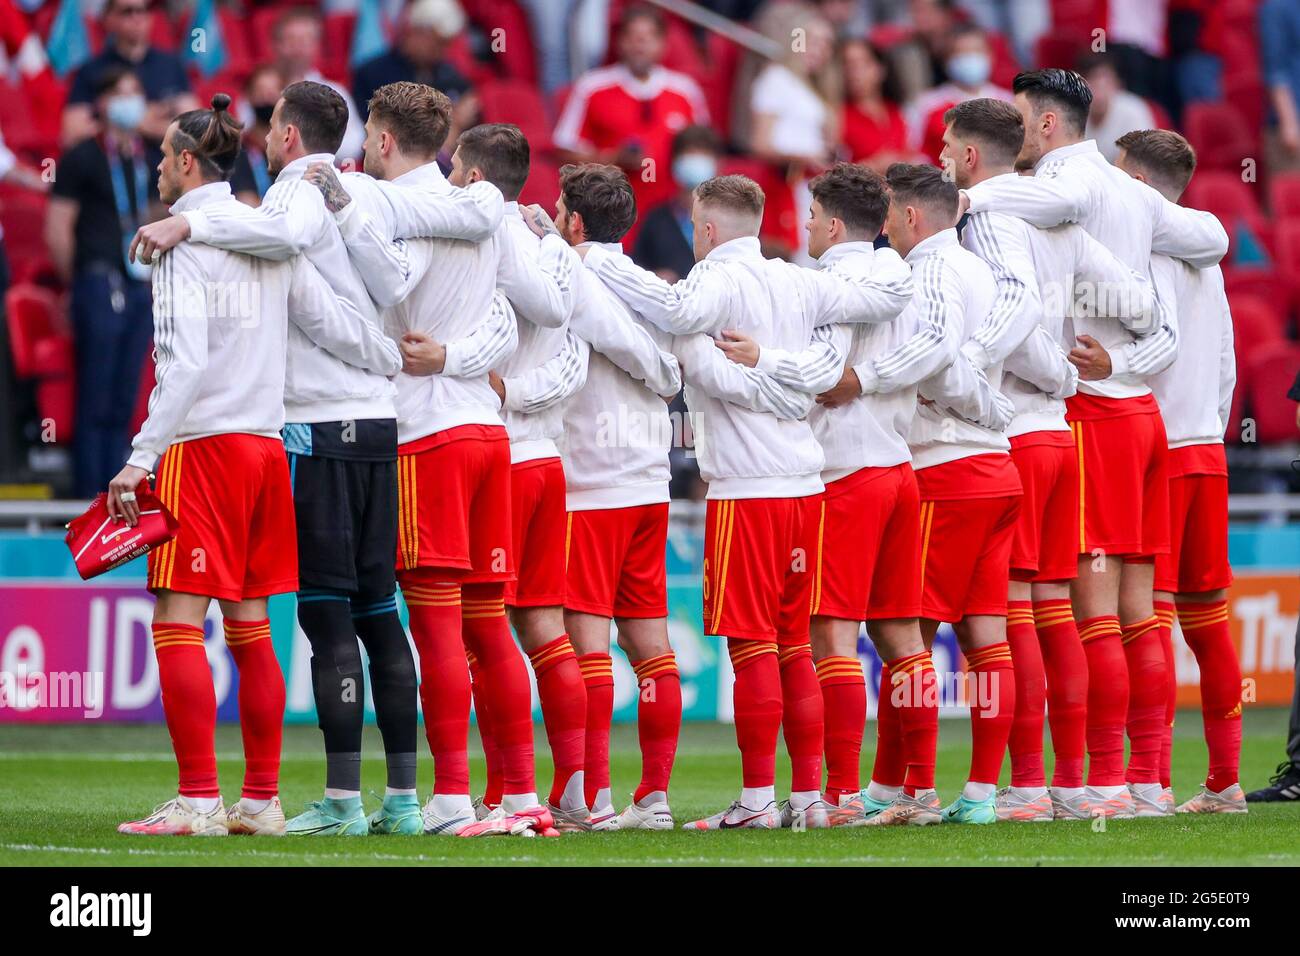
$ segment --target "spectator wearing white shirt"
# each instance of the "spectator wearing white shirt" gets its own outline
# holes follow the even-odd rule
[[[1107,160],[1114,163],[1120,151],[1115,141],[1129,131],[1152,129],[1156,124],[1154,112],[1145,100],[1125,88],[1123,80],[1113,61],[1103,53],[1088,56],[1080,65],[1079,71],[1094,92],[1084,137],[1096,140],[1098,149]]]

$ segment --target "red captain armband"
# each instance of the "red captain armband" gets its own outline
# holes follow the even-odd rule
[[[82,580],[87,580],[120,566],[172,540],[179,531],[179,523],[163,505],[145,479],[136,489],[136,502],[140,512],[139,521],[135,527],[113,521],[107,509],[107,492],[99,493],[86,511],[67,524],[65,539]]]

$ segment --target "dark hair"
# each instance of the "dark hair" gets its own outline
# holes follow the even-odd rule
[[[231,97],[224,93],[215,93],[211,99],[211,109],[196,109],[180,114],[175,121],[177,128],[172,137],[173,149],[178,153],[183,150],[190,152],[196,159],[205,178],[211,180],[227,180],[238,156],[241,142],[242,126],[229,112]]]
[[[695,197],[698,202],[756,218],[761,218],[765,203],[765,195],[758,183],[748,177],[736,174],[715,177],[706,181],[696,188]]]
[[[879,234],[888,211],[889,202],[884,178],[864,165],[842,162],[811,180],[810,189],[812,196],[830,216],[840,219],[851,232],[874,238]]]
[[[116,63],[105,68],[96,79],[94,86],[94,94],[96,99],[113,90],[125,78],[129,76],[139,78],[133,68]]]
[[[723,150],[723,143],[720,136],[710,127],[696,124],[687,126],[678,131],[672,139],[670,157],[674,159],[683,153],[692,151],[701,152],[709,152],[719,156]]]
[[[837,60],[842,66],[845,53],[850,47],[860,46],[867,50],[880,65],[884,73],[881,83],[880,93],[883,99],[897,106],[907,98],[895,59],[886,48],[864,37],[854,36],[839,42]]]
[[[1051,108],[1058,112],[1074,132],[1082,133],[1086,126],[1092,100],[1092,92],[1085,79],[1076,72],[1059,68],[1047,68],[1017,74],[1013,81],[1013,92],[1017,94],[1024,93],[1037,113]]]
[[[1172,130],[1151,129],[1131,131],[1116,139],[1116,145],[1125,152],[1125,163],[1139,167],[1152,180],[1181,194],[1192,178],[1197,162],[1195,151],[1186,138]]]
[[[943,119],[959,138],[975,140],[989,155],[989,160],[995,165],[1012,165],[1023,147],[1025,133],[1023,119],[1020,113],[1012,104],[991,98],[976,98],[957,104],[945,112]]]
[[[378,88],[369,100],[368,109],[372,120],[390,133],[396,140],[401,150],[415,157],[433,158],[444,145],[451,126],[451,103],[446,95],[430,86],[408,81],[398,81]]]
[[[894,163],[888,169],[885,177],[891,192],[891,202],[907,205],[921,205],[950,217],[954,222],[957,218],[959,195],[957,185],[946,177],[939,168],[928,164]]]
[[[655,7],[643,2],[631,4],[624,9],[618,20],[616,35],[620,35],[635,21],[641,19],[650,20],[660,35],[664,35],[666,31],[666,23],[661,12]]]
[[[478,168],[486,180],[496,186],[508,201],[517,199],[528,177],[530,170],[530,145],[517,125],[511,124],[481,124],[464,131],[459,138],[458,148],[463,166]]]
[[[281,122],[297,128],[304,147],[310,153],[336,153],[342,144],[349,118],[348,106],[342,96],[332,88],[322,83],[304,80],[290,84],[281,93]]]
[[[253,87],[262,76],[269,74],[275,77],[276,80],[282,82],[280,73],[277,67],[271,63],[264,63],[253,68],[246,77],[243,86],[245,94],[249,93]]]
[[[1119,67],[1110,54],[1103,52],[1090,52],[1080,55],[1075,65],[1075,71],[1081,76],[1085,78],[1090,74],[1101,68],[1107,68],[1119,75]]]
[[[568,212],[581,214],[587,239],[598,242],[618,242],[636,221],[636,201],[631,185],[623,171],[616,166],[591,163],[577,165],[571,164],[563,166],[560,171],[561,194]]]

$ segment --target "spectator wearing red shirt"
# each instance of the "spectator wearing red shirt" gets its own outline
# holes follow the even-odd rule
[[[915,153],[908,146],[907,126],[899,106],[889,65],[883,53],[867,41],[855,38],[842,44],[840,52],[846,95],[841,136],[852,162],[864,164],[882,174],[892,163],[901,161],[914,162]]]
[[[660,66],[665,44],[665,23],[653,7],[634,5],[626,9],[617,28],[618,63],[590,71],[577,80],[555,130],[554,143],[571,161],[611,163],[623,168],[632,184],[638,209],[645,211],[671,197],[676,190],[669,169],[673,135],[688,125],[709,123],[703,92],[692,78]],[[636,226],[623,241],[631,243]]]

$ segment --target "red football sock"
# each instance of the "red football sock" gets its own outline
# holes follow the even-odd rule
[[[286,700],[285,682],[272,645],[269,619],[242,621],[227,618],[224,622],[225,639],[239,672],[238,704],[245,759],[245,774],[241,796],[251,799],[269,799],[277,795],[281,753],[282,731]]]
[[[1072,614],[1069,598],[1034,602],[1035,626],[1040,643],[1046,683],[1047,713],[1054,755],[1052,786],[1063,788],[1082,788],[1087,721],[1088,679],[1088,660]]]
[[[775,642],[727,638],[727,646],[735,677],[733,689],[733,707],[737,741],[742,757],[743,786],[747,788],[771,787],[775,785],[776,746],[782,718],[782,683]]]
[[[476,583],[463,585],[463,608],[460,616],[464,645],[478,660],[483,685],[485,710],[490,712],[489,725],[502,762],[502,792],[511,795],[533,793],[536,788],[534,764],[531,690],[525,661],[511,634],[504,607],[504,585],[499,583]]]
[[[158,667],[162,704],[179,770],[179,793],[188,797],[207,798],[220,797],[215,750],[216,703],[212,675],[205,650],[203,627],[155,621],[151,627]]]
[[[901,788],[904,784],[907,768],[903,747],[901,718],[892,694],[891,668],[887,662],[882,668],[878,693],[877,718],[877,745],[870,779],[883,786]]]
[[[866,716],[866,687],[861,661],[858,657],[828,656],[816,662],[816,672],[824,700],[825,714],[825,757],[827,772],[825,799],[836,806],[843,795],[856,795],[860,788],[860,759]]]
[[[549,799],[552,806],[558,806],[572,776],[584,770],[587,697],[583,675],[568,635],[564,634],[532,652],[529,656],[536,678],[543,717],[553,758],[554,774]]]
[[[682,704],[680,678],[674,654],[670,652],[633,663],[639,687],[638,730],[642,761],[641,781],[634,794],[634,801],[639,801],[649,794],[658,791],[667,792],[678,743],[682,714]]]
[[[1177,703],[1177,683],[1176,665],[1172,640],[1172,625],[1176,614],[1174,606],[1171,602],[1156,600],[1153,604],[1159,622],[1158,629],[1162,652],[1165,660],[1166,672],[1169,676],[1167,683],[1167,695],[1165,713],[1165,724],[1163,728],[1159,761],[1160,782],[1163,788],[1171,787],[1172,742]]]
[[[973,694],[969,695],[971,700],[972,750],[969,782],[996,785],[999,779],[1004,755],[1007,749],[1015,713],[1016,701],[1015,676],[1010,646],[1007,641],[975,649],[966,655]]]
[[[1226,600],[1212,603],[1182,604],[1178,607],[1179,622],[1184,637],[1197,659],[1200,672],[1202,709],[1205,736],[1209,753],[1209,771],[1206,781],[1207,788],[1217,793],[1238,782],[1241,743],[1242,681],[1239,661],[1230,633]]]
[[[792,767],[791,791],[796,793],[815,791],[820,792],[822,777],[822,759],[824,743],[824,704],[809,644],[794,647],[781,647],[778,654],[783,704],[783,732]]]
[[[614,682],[610,654],[598,652],[579,656],[578,661],[585,686],[587,703],[586,710],[585,753],[583,766],[585,799],[589,809],[594,807],[598,792],[610,787],[609,745],[613,707]]]
[[[489,710],[484,703],[486,695],[482,683],[481,669],[476,657],[467,650],[466,657],[470,672],[472,697],[474,705],[474,714],[485,756],[486,772],[486,782],[483,802],[491,808],[500,805],[503,790],[503,766],[502,755],[493,735],[490,723],[491,719]]]
[[[1122,639],[1129,678],[1130,695],[1127,719],[1130,752],[1126,775],[1126,782],[1137,784],[1158,783],[1160,779],[1159,762],[1166,721],[1168,693],[1168,678],[1164,651],[1160,639],[1158,617],[1153,616],[1122,627]]]
[[[1012,787],[1039,788],[1046,786],[1043,732],[1046,699],[1044,662],[1035,626],[1032,601],[1010,601],[1008,605],[1007,636],[1013,658],[1015,689],[1015,709],[1009,742]]]
[[[1105,615],[1079,621],[1077,625],[1088,663],[1088,685],[1086,741],[1089,758],[1087,784],[1094,787],[1123,785],[1125,781],[1124,762],[1124,732],[1128,709],[1129,691],[1128,672],[1118,615]]]
[[[408,609],[411,634],[419,657],[420,679],[419,689],[427,739],[434,762],[434,795],[469,795],[468,738],[471,685],[462,636],[461,613],[461,584],[439,580],[425,570],[403,573],[402,594]]]
[[[891,746],[897,747],[907,772],[902,782],[908,795],[933,789],[934,783],[938,731],[939,693],[937,677],[929,650],[890,661],[886,667],[891,685],[891,719],[895,722],[897,742]],[[872,778],[885,785],[893,785],[877,777]]]

